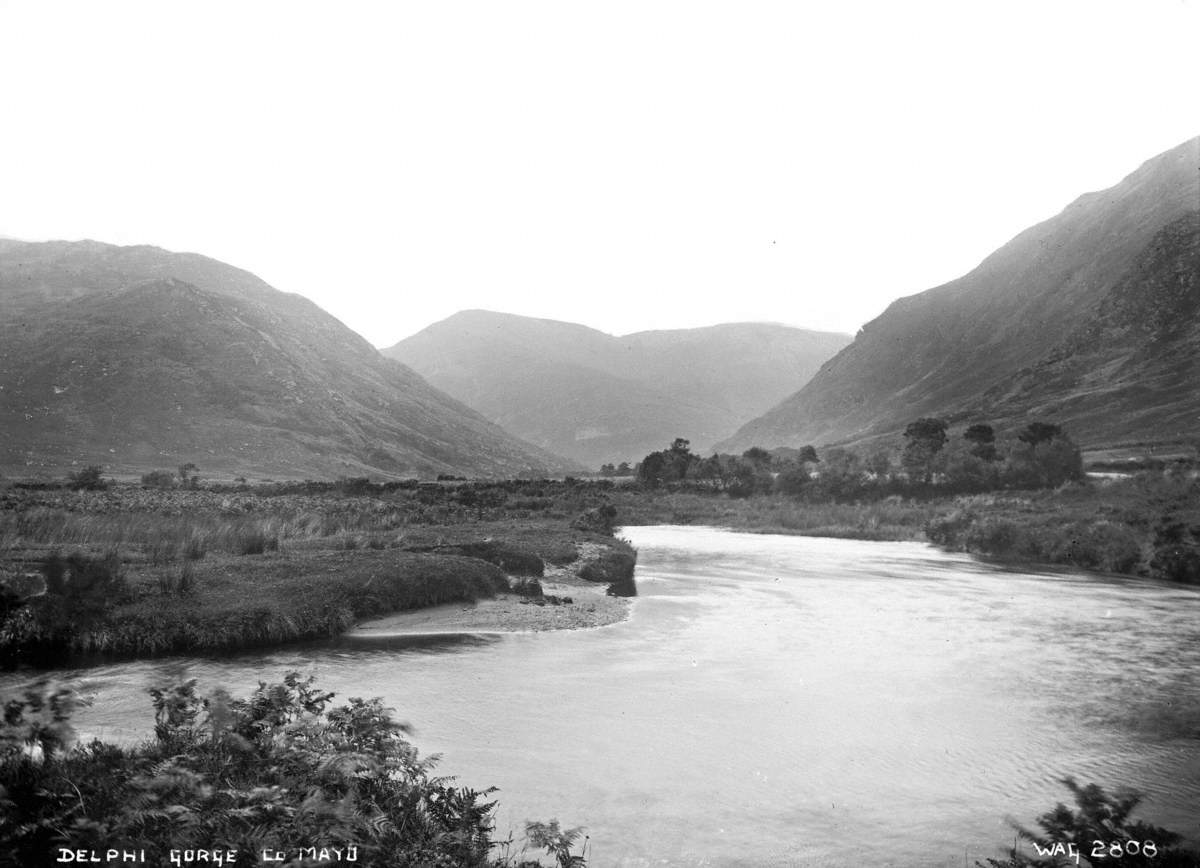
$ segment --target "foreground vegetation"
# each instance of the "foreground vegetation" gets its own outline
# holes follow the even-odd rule
[[[1135,820],[1132,815],[1142,800],[1140,793],[1122,788],[1111,794],[1096,784],[1081,785],[1069,777],[1060,781],[1070,792],[1075,803],[1074,809],[1062,803],[1037,818],[1038,832],[1011,821],[1018,840],[1004,860],[986,859],[986,866],[976,861],[977,868],[1059,868],[1081,864],[1094,865],[1108,863],[1135,868],[1195,868],[1200,865],[1200,851],[1182,846],[1182,835],[1140,820]]]
[[[123,851],[143,852],[146,864],[173,865],[172,857],[211,864],[316,864],[351,861],[363,866],[536,867],[528,848],[546,850],[562,868],[585,865],[582,855],[571,852],[579,830],[561,830],[557,823],[529,823],[521,850],[494,836],[492,790],[475,790],[433,775],[434,760],[421,758],[405,737],[406,730],[376,698],[334,706],[332,696],[292,672],[281,684],[261,685],[248,699],[235,699],[220,690],[201,700],[194,681],[153,689],[155,740],[129,749],[99,742],[72,747],[70,693],[36,688],[5,703],[0,738],[0,866],[53,865],[63,848],[86,852],[93,863],[120,864]]]

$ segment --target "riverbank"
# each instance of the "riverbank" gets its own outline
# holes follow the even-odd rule
[[[1150,471],[1118,479],[1095,480],[1035,491],[1014,490],[920,499],[895,496],[855,502],[816,501],[776,494],[739,498],[691,491],[616,489],[610,499],[626,524],[704,525],[742,531],[885,541],[929,541],[949,551],[962,551],[1007,564],[1050,564],[1193,584],[1200,583],[1200,481],[1190,472]]]
[[[585,552],[575,564],[557,567],[549,566],[539,583],[544,595],[541,600],[507,592],[465,603],[456,603],[399,612],[358,623],[342,635],[352,639],[369,639],[403,635],[428,635],[462,633],[513,633],[595,628],[619,622],[628,618],[631,602],[629,598],[609,595],[603,585],[587,581],[578,575],[579,566],[593,561],[605,549],[593,543],[584,543]]]
[[[921,499],[895,496],[847,503],[770,493],[738,498],[712,491],[653,489],[577,480],[374,484],[355,481],[156,490],[128,484],[97,491],[10,486],[0,489],[0,658],[51,665],[84,655],[135,657],[174,653],[214,653],[333,636],[381,616],[444,606],[427,618],[400,617],[387,629],[438,631],[523,631],[600,626],[624,618],[628,604],[585,591],[631,581],[634,559],[631,547],[611,536],[612,525],[705,525],[746,531],[875,540],[923,540],[1011,564],[1044,563],[1200,584],[1200,481],[1188,474],[1149,471],[1123,480],[1074,483],[1055,489]]]
[[[481,631],[544,630],[600,626],[626,617],[629,602],[604,595],[613,578],[593,575],[608,558],[621,560],[631,578],[634,553],[627,544],[575,517],[515,515],[489,520],[477,510],[456,509],[451,523],[421,523],[413,518],[446,516],[462,491],[436,489],[440,504],[421,491],[387,499],[330,492],[314,495],[275,495],[258,492],[147,491],[129,485],[104,492],[9,492],[0,515],[0,647],[5,662],[52,666],[92,658],[134,658],[173,654],[210,654],[336,636],[379,617],[392,616],[391,630]],[[410,612],[430,612],[414,623]]]

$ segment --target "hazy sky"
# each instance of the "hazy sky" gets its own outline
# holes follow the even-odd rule
[[[957,277],[1025,226],[1054,214],[1079,194],[1111,185],[1150,157],[1200,132],[1197,84],[1199,0],[928,2],[497,2],[61,2],[0,0],[0,234],[29,239],[82,238],[200,252],[251,270],[278,288],[307,295],[378,345],[387,345],[459,309],[478,307],[577,321],[614,333],[764,319],[852,333],[894,299]]]

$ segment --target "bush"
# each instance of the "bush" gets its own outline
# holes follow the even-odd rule
[[[1037,818],[1040,834],[1013,822],[1018,837],[1034,846],[1036,857],[1026,856],[1013,847],[1005,861],[987,859],[988,868],[1048,868],[1077,863],[1068,852],[1078,852],[1091,865],[1110,862],[1131,868],[1192,868],[1200,864],[1200,852],[1180,847],[1181,835],[1130,817],[1143,798],[1135,791],[1119,790],[1112,794],[1095,784],[1081,786],[1069,777],[1060,781],[1072,794],[1077,808],[1073,810],[1062,803]],[[1151,848],[1144,847],[1149,842],[1153,842]]]
[[[99,491],[107,489],[109,483],[101,478],[102,468],[97,465],[89,465],[77,472],[69,475],[69,482],[72,488],[79,490]]]
[[[523,579],[513,583],[511,589],[513,593],[523,597],[537,599],[544,598],[545,594],[541,583],[536,579]]]
[[[43,563],[42,571],[46,581],[47,594],[89,603],[105,601],[116,602],[128,596],[128,589],[124,582],[120,555],[115,551],[110,551],[102,555],[89,555],[82,552],[74,552],[64,558],[58,551],[50,554]]]
[[[1085,569],[1125,573],[1132,572],[1141,561],[1142,549],[1138,535],[1128,526],[1107,521],[1077,524],[1063,529],[1057,546],[1048,553],[1048,560],[1059,563],[1070,563]]]
[[[238,701],[219,691],[201,700],[192,681],[153,689],[155,740],[127,749],[100,743],[71,748],[70,714],[75,702],[66,690],[50,694],[44,684],[7,703],[0,727],[0,809],[8,821],[0,825],[0,852],[19,865],[49,865],[66,840],[72,848],[145,850],[151,863],[166,864],[171,849],[235,849],[241,852],[355,847],[354,862],[364,866],[439,865],[483,868],[491,864],[493,791],[452,786],[449,779],[431,776],[434,760],[421,758],[405,737],[407,730],[378,699],[353,699],[338,708],[331,705],[332,696],[291,672],[280,684],[261,684],[250,698]]]
[[[962,550],[965,545],[966,531],[977,521],[977,516],[969,510],[958,509],[948,515],[929,519],[925,526],[925,534],[931,542],[953,550]]]
[[[573,520],[570,526],[574,529],[611,536],[615,526],[617,511],[611,504],[602,504],[602,505],[586,511]]]
[[[173,489],[176,484],[176,480],[175,476],[171,471],[163,470],[154,470],[142,475],[141,480],[141,485],[146,488],[163,489]]]
[[[1028,537],[1023,531],[1022,527],[1013,521],[1007,519],[986,517],[971,524],[966,530],[964,541],[967,550],[1001,558],[1019,558],[1024,556]]]
[[[1193,584],[1200,584],[1200,547],[1182,544],[1172,544],[1157,547],[1150,562],[1151,569],[1160,576],[1169,580]]]

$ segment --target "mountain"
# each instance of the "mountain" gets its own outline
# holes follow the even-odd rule
[[[412,367],[434,385],[470,405],[507,430],[554,453],[567,456],[593,468],[609,462],[634,461],[682,436],[702,450],[734,431],[740,423],[778,402],[849,341],[849,336],[760,323],[740,323],[685,330],[649,331],[617,337],[577,324],[478,310],[462,311],[382,351]]]
[[[518,440],[432,386],[406,366],[382,356],[362,338],[302,296],[280,292],[248,272],[196,254],[173,253],[149,246],[121,247],[90,241],[33,243],[0,240],[0,469],[23,474],[55,472],[92,462],[122,473],[195,463],[206,473],[331,478],[338,476],[429,476],[440,473],[498,476],[533,469],[559,472],[571,465]]]
[[[923,416],[942,416],[953,422],[988,421],[1002,429],[1024,425],[1033,416],[1059,423],[1084,445],[1103,445],[1132,440],[1166,442],[1195,434],[1200,417],[1200,330],[1196,225],[1200,202],[1200,141],[1199,137],[1153,158],[1112,188],[1080,197],[1060,214],[1019,234],[968,274],[948,284],[896,301],[796,393],[741,429],[720,448],[732,450],[896,438],[908,422]]]

